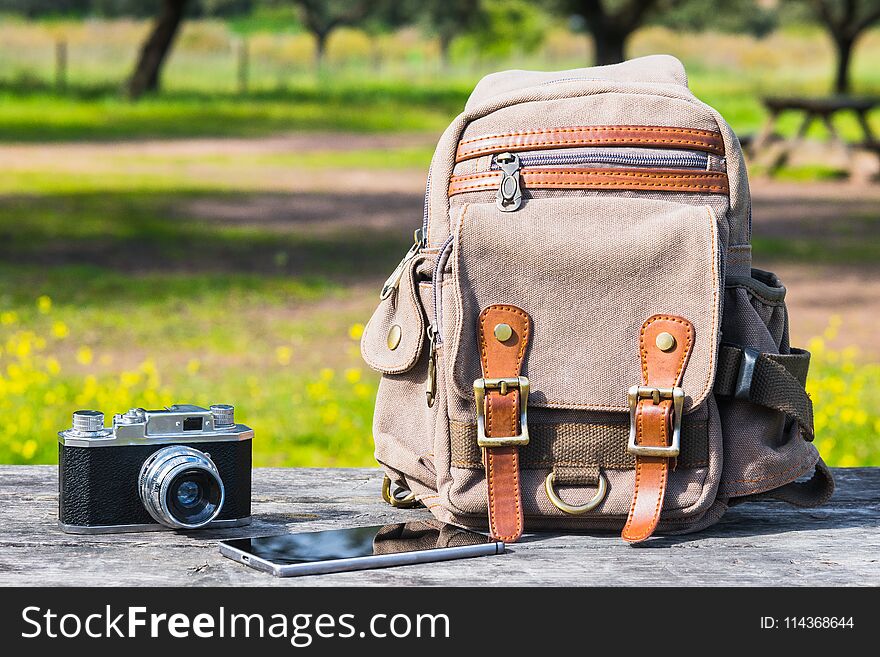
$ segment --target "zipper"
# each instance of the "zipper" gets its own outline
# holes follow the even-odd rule
[[[426,385],[427,406],[432,408],[436,394],[436,366],[437,350],[442,341],[442,303],[441,299],[442,283],[442,274],[452,249],[455,235],[451,234],[446,240],[440,249],[435,265],[432,277],[433,295],[433,321],[426,329],[429,342],[429,350],[428,373]]]
[[[436,396],[436,362],[438,339],[438,333],[433,324],[427,327],[427,335],[429,342],[429,352],[428,369],[426,385],[426,401],[429,408],[433,406]]]
[[[496,203],[499,210],[506,212],[516,211],[522,204],[522,195],[520,177],[521,160],[517,154],[508,152],[494,156],[492,163],[493,168],[500,169],[503,173],[496,196]]]
[[[431,172],[429,168],[426,184],[424,199],[422,233],[422,245],[424,246],[428,233],[429,205],[429,199],[431,179]]]
[[[537,166],[569,166],[603,164],[651,168],[674,168],[707,169],[709,162],[708,154],[698,151],[657,155],[643,155],[620,153],[604,150],[584,150],[570,153],[527,153],[518,157],[520,167]],[[505,170],[502,160],[507,156],[517,156],[510,153],[504,153],[492,157],[491,170]]]

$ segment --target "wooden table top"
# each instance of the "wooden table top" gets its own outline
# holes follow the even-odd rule
[[[835,469],[837,492],[828,507],[800,510],[778,502],[748,503],[731,509],[715,527],[693,535],[655,538],[639,548],[626,545],[614,534],[532,534],[502,555],[350,573],[279,579],[250,569],[219,555],[218,539],[410,521],[431,517],[425,509],[393,509],[380,499],[382,476],[378,469],[254,469],[253,524],[239,529],[82,536],[65,534],[57,527],[57,474],[54,466],[0,466],[0,585],[172,586],[177,585],[323,585],[392,586],[450,585],[494,586],[501,585],[555,586],[660,585],[880,585],[880,468]]]

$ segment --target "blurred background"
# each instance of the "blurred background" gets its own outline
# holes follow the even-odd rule
[[[749,149],[754,201],[754,265],[777,272],[788,287],[793,342],[814,353],[809,386],[816,408],[817,444],[832,466],[880,464],[880,340],[880,186],[877,182],[880,78],[880,0],[494,0],[298,0],[0,0],[0,412],[0,463],[54,463],[57,433],[81,406],[113,412],[180,402],[237,404],[239,418],[256,428],[256,465],[371,465],[370,424],[377,377],[359,361],[358,339],[378,299],[379,286],[403,254],[419,224],[425,176],[435,142],[482,74],[506,68],[567,69],[654,53],[671,53],[685,62],[693,91],[723,114]]]

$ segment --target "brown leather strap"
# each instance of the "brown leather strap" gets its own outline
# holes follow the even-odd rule
[[[728,194],[729,188],[727,175],[723,172],[622,168],[547,168],[525,167],[520,173],[524,187],[534,189],[609,189]],[[467,192],[498,189],[502,174],[499,170],[479,173],[451,177],[448,192],[449,196]]]
[[[689,356],[692,350],[694,333],[692,324],[686,319],[670,315],[653,315],[643,324],[640,336],[640,347],[643,385],[652,387],[669,388],[679,385]],[[659,521],[666,490],[670,461],[669,457],[636,455],[635,485],[632,503],[627,521],[621,537],[632,544],[644,541],[652,535]],[[669,399],[656,400],[650,398],[639,400],[635,412],[636,446],[664,447],[669,445],[673,423],[673,401]],[[658,340],[658,336],[663,333],[670,334],[675,341],[670,348],[668,340]]]
[[[512,305],[492,305],[483,310],[479,318],[479,341],[483,378],[519,377],[530,335],[530,316],[524,311]],[[507,542],[515,542],[523,533],[523,515],[519,476],[520,465],[517,446],[500,446],[483,449],[488,493],[489,526],[492,537]],[[520,391],[514,387],[504,391],[496,390],[487,391],[485,406],[485,429],[487,437],[510,437],[519,434]],[[510,327],[510,336],[503,341],[496,337],[496,327],[503,323]]]
[[[649,148],[674,148],[703,151],[719,155],[724,155],[724,143],[720,133],[708,130],[688,128],[653,126],[580,126],[492,134],[462,140],[457,149],[456,158],[457,162],[487,154],[548,148],[559,148],[589,146],[631,146]]]

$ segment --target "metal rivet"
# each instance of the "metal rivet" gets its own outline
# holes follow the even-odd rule
[[[505,323],[498,323],[494,328],[494,335],[498,341],[505,342],[511,338],[513,334],[513,331],[509,324]]]
[[[674,349],[676,345],[676,341],[673,335],[667,332],[662,332],[657,335],[655,342],[657,348],[664,352],[668,352]]]
[[[392,325],[389,331],[387,338],[387,345],[390,350],[395,350],[399,345],[401,340],[402,334],[401,329],[399,325]]]

